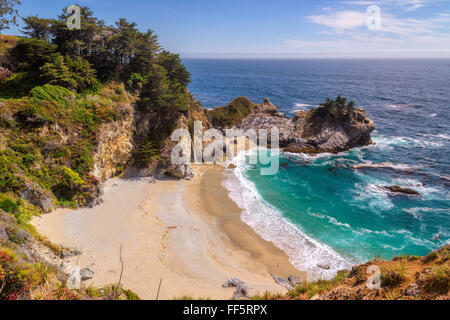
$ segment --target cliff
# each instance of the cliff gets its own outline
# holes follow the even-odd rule
[[[267,129],[270,135],[270,129],[275,126],[279,128],[280,134],[280,147],[289,152],[304,153],[340,152],[355,147],[365,146],[372,143],[370,135],[375,129],[375,125],[366,115],[365,110],[348,107],[339,109],[335,108],[320,107],[309,111],[299,111],[291,118],[286,118],[285,114],[278,111],[277,107],[267,98],[260,104],[255,104],[244,97],[239,97],[227,106],[215,108],[208,113],[212,123],[222,129],[234,127],[245,130],[252,129]]]

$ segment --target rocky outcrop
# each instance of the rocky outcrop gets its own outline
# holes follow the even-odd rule
[[[182,164],[178,165],[172,164],[171,157],[172,150],[179,142],[171,140],[171,136],[174,130],[179,129],[184,129],[192,132],[194,121],[201,121],[203,126],[203,131],[211,127],[210,121],[199,103],[194,98],[190,97],[190,106],[186,112],[157,112],[145,110],[135,110],[134,116],[133,139],[133,157],[130,162],[125,171],[125,177],[141,177],[148,176],[161,177],[167,175],[172,176],[176,178],[189,180],[193,178],[194,173],[190,163]],[[146,145],[152,145],[156,151],[153,156],[142,158],[140,155],[141,148]]]
[[[39,207],[46,213],[51,212],[54,208],[53,203],[53,199],[52,195],[49,191],[45,190],[36,183],[28,182],[24,182],[24,188],[21,193],[22,198]]]
[[[269,138],[271,133],[271,128],[277,127],[280,133],[280,147],[289,152],[302,153],[300,152],[309,153],[338,152],[347,150],[351,148],[365,146],[372,143],[370,134],[375,130],[375,125],[366,115],[365,110],[361,109],[349,108],[338,110],[322,107],[308,111],[299,111],[290,119],[286,118],[284,114],[279,112],[267,97],[260,105],[253,104],[252,108],[248,107],[244,110],[251,110],[250,114],[246,115],[235,127],[245,131],[251,129],[267,129]],[[236,104],[231,103],[229,106],[216,109],[225,114],[231,113]],[[239,105],[243,104],[240,97]],[[222,108],[229,108],[226,112]]]
[[[248,297],[248,293],[249,293],[247,285],[242,281],[238,278],[231,278],[225,282],[222,286],[224,288],[233,287],[237,288],[236,289],[232,296],[232,300],[237,300],[242,299]]]
[[[99,131],[97,149],[93,157],[94,163],[91,174],[96,177],[99,182],[103,182],[110,178],[115,176],[123,171],[125,166],[132,156],[133,144],[133,128],[135,125],[133,108],[130,104],[126,104],[121,111],[123,113],[120,121],[106,123],[102,125]]]
[[[397,194],[416,195],[420,195],[420,193],[414,190],[409,188],[405,188],[395,185],[393,186],[385,186],[382,188],[392,193]]]

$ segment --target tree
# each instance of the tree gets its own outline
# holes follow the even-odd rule
[[[22,19],[25,23],[25,27],[23,28],[22,33],[32,38],[43,40],[49,40],[51,32],[52,25],[55,21],[51,19],[46,19],[35,16],[30,16]]]
[[[186,94],[183,87],[178,82],[172,82],[169,78],[165,68],[157,64],[153,64],[150,71],[145,77],[140,97],[140,107],[153,111],[163,111],[167,112],[174,111],[186,111],[188,104]]]
[[[40,68],[41,74],[41,79],[46,83],[59,86],[64,87],[71,90],[76,90],[77,86],[76,80],[72,78],[70,70],[65,61],[64,57],[58,53],[54,55],[51,62],[46,63]]]
[[[12,63],[14,71],[24,71],[34,75],[39,75],[39,68],[51,60],[52,55],[56,52],[56,46],[52,45],[45,40],[31,39],[24,38],[20,39],[16,46],[10,51],[9,55],[9,59]]]
[[[18,10],[16,9],[16,5],[20,5],[21,4],[20,0],[1,0],[0,3],[0,31],[9,28],[9,24],[14,23],[12,24],[17,25]]]
[[[61,86],[71,90],[79,92],[95,91],[99,88],[99,83],[96,77],[96,71],[91,66],[89,62],[79,57],[73,59],[68,56],[63,57],[59,52],[52,57],[52,61],[45,64],[41,69],[41,79],[48,84]]]
[[[93,12],[87,7],[83,6],[80,11],[81,17],[81,29],[76,29],[72,30],[68,29],[66,22],[70,15],[66,11],[67,8],[64,8],[62,13],[55,22],[52,27],[53,43],[58,46],[58,50],[64,55],[68,54],[70,57],[80,56],[86,58],[96,51],[98,45],[102,45],[102,39],[101,35],[105,27],[104,21],[93,16]]]
[[[347,104],[347,99],[338,95],[336,99],[337,100],[333,100],[329,98],[328,97],[325,103],[321,103],[320,106],[325,108],[325,109],[338,111],[340,113],[344,112],[346,110],[353,110],[354,108],[354,103],[355,102],[351,101]]]
[[[178,54],[173,54],[167,51],[162,51],[158,56],[158,63],[166,69],[169,77],[171,81],[178,82],[181,86],[185,87],[189,84],[190,80],[190,74],[182,63],[180,58]]]

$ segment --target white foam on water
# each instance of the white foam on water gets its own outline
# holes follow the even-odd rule
[[[428,137],[420,138],[396,137],[375,136],[371,140],[376,143],[376,146],[386,147],[401,146],[411,146],[416,145],[424,147],[441,147],[445,144],[442,140],[438,141],[430,139]],[[440,138],[444,138],[445,139],[443,134]]]
[[[371,161],[362,161],[364,162],[353,166],[351,167],[355,169],[374,168],[389,168],[397,170],[401,170],[405,171],[412,170],[420,169],[421,167],[422,166],[414,165],[410,165],[401,163],[397,163],[395,164],[391,162],[374,163]]]
[[[273,243],[288,255],[291,263],[299,270],[308,272],[308,280],[325,279],[331,279],[336,275],[337,271],[350,268],[353,265],[330,247],[315,240],[304,233],[296,226],[283,217],[278,210],[264,201],[258,192],[255,186],[252,182],[245,178],[246,160],[246,156],[251,152],[256,152],[256,148],[247,152],[243,152],[236,156],[232,161],[237,167],[229,177],[224,180],[223,184],[229,191],[229,195],[243,211],[241,217],[242,221],[248,225],[258,234],[264,239]],[[327,270],[318,267],[318,265],[327,265],[331,268]]]
[[[294,103],[294,106],[293,111],[298,111],[309,110],[312,106],[313,108],[313,105],[305,103]]]
[[[417,105],[413,104],[387,104],[386,107],[394,109],[407,108],[414,107]]]

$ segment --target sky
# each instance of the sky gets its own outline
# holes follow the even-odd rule
[[[166,49],[179,54],[184,58],[446,58],[450,58],[450,0],[376,0],[370,1],[348,0],[205,0],[133,0],[21,0],[23,5],[19,6],[19,14],[25,17],[31,15],[48,18],[57,17],[65,6],[72,4],[89,6],[96,16],[111,24],[119,18],[124,18],[136,22],[141,30],[153,29],[158,35],[161,43]],[[2,32],[6,34],[20,34],[20,26]],[[374,5],[379,9],[379,20],[373,10],[368,13],[368,7]]]

